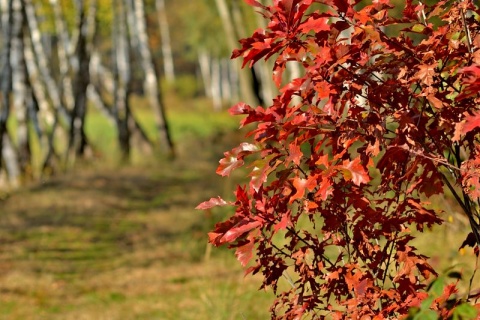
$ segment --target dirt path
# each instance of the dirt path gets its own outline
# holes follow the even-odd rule
[[[213,175],[215,164],[198,163],[193,166],[180,162],[174,165],[158,164],[149,166],[94,170],[84,169],[60,178],[15,192],[1,202],[0,217],[0,319],[261,319],[266,317],[267,304],[260,304],[257,290],[259,282],[243,279],[243,274],[230,252],[216,249],[210,261],[204,261],[206,233],[217,217],[206,219],[202,212],[194,210],[195,205],[209,197],[224,191],[225,185]]]

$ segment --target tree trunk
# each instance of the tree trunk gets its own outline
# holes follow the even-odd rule
[[[133,4],[136,23],[135,23],[140,55],[141,57],[141,64],[145,74],[144,89],[153,110],[161,145],[167,148],[168,153],[173,157],[175,153],[173,143],[169,131],[168,122],[166,121],[165,112],[161,99],[160,92],[158,86],[158,77],[157,77],[148,43],[148,38],[146,30],[146,20],[143,0],[134,0]]]
[[[114,0],[114,7],[113,38],[114,48],[113,52],[114,72],[114,96],[113,113],[116,121],[117,127],[118,140],[122,156],[122,162],[127,162],[130,155],[130,134],[128,124],[129,115],[128,100],[129,95],[128,91],[130,80],[130,70],[127,33],[125,29],[124,19],[126,18],[123,0]]]
[[[9,186],[13,188],[19,188],[19,178],[21,173],[19,167],[17,155],[13,145],[12,144],[9,134],[5,132],[2,138],[2,147],[1,151],[2,157],[5,163],[5,167],[8,175],[9,182]]]
[[[233,102],[232,99],[232,88],[230,80],[230,63],[229,59],[222,58],[220,62],[221,64],[221,76],[222,100],[228,102],[229,104]]]
[[[271,105],[276,94],[277,90],[276,86],[271,76],[271,70],[273,70],[273,61],[269,60],[264,62],[260,64],[255,64],[256,69],[260,79],[261,79],[263,98],[266,105]],[[255,14],[256,20],[256,24],[262,28],[266,28],[266,20],[259,14]],[[263,4],[266,1],[258,1]]]
[[[238,36],[235,31],[231,14],[227,4],[225,0],[215,0],[217,8],[219,12],[226,35],[228,44],[231,50],[237,49],[237,44],[236,39],[238,39]],[[239,78],[241,94],[243,100],[248,104],[255,105],[259,102],[254,93],[252,89],[252,82],[250,70],[241,69],[242,63],[241,59],[236,59],[237,70],[239,71]]]
[[[220,59],[216,58],[212,60],[211,81],[211,91],[214,108],[215,111],[220,111],[222,107],[221,86],[221,80]]]
[[[55,109],[58,110],[60,116],[65,125],[70,124],[70,117],[61,100],[61,96],[58,89],[57,85],[52,77],[49,66],[47,56],[41,42],[41,34],[33,5],[31,0],[21,0],[24,8],[25,18],[28,23],[29,31],[33,49],[38,64],[38,68],[41,75],[41,78],[45,83],[49,97],[52,102]]]
[[[229,60],[229,70],[230,68],[229,77],[229,82],[231,83],[232,97],[232,102],[234,103],[238,102],[240,99],[239,93],[240,94],[238,87],[239,87],[238,82],[239,84],[238,74],[238,70],[236,69],[236,65],[235,61]]]
[[[70,70],[70,65],[74,65],[77,63],[69,52],[71,45],[61,6],[57,0],[49,0],[54,13],[55,25],[56,32],[61,42],[57,45],[57,50],[60,74],[60,87],[67,110],[72,111],[74,107],[74,97],[72,80],[69,74]]]
[[[90,76],[91,80],[97,87],[101,89],[100,92],[106,91],[110,93],[114,92],[114,82],[112,72],[101,63],[100,54],[98,51],[94,50],[91,55],[90,66]]]
[[[78,10],[80,10],[78,25],[77,29],[79,30],[78,38],[76,46],[75,53],[79,68],[75,76],[73,84],[73,91],[75,100],[70,122],[69,143],[67,159],[67,163],[74,161],[76,156],[84,156],[87,145],[87,140],[84,127],[85,121],[87,102],[87,89],[90,82],[89,64],[90,62],[90,53],[89,42],[91,42],[93,37],[91,24],[95,24],[95,19],[90,17],[95,17],[96,5],[96,1],[91,1],[87,12],[82,0],[78,2]]]
[[[59,113],[57,109],[51,106],[45,94],[46,90],[44,84],[41,80],[41,76],[37,66],[30,38],[24,35],[24,52],[28,78],[28,83],[32,90],[32,100],[29,105],[29,117],[32,121],[42,146],[43,155],[43,163],[41,168],[42,174],[45,168],[53,169],[52,156],[56,154],[53,138],[55,134],[65,136],[63,132],[57,129]],[[44,134],[45,130],[42,123],[37,119],[40,117],[48,128],[48,135]]]
[[[14,0],[14,22],[12,26],[13,30],[12,39],[11,56],[12,74],[13,108],[16,118],[17,125],[16,128],[16,145],[18,154],[19,166],[20,173],[26,173],[26,172],[30,165],[30,148],[28,138],[27,116],[26,99],[27,94],[25,60],[24,55],[23,32],[24,23],[20,0]]]
[[[10,96],[12,89],[12,77],[11,54],[13,34],[14,12],[14,0],[9,0],[5,17],[2,13],[2,20],[4,32],[4,50],[2,54],[4,62],[0,80],[0,153],[4,150],[5,137],[7,136],[6,125],[9,114],[10,104],[11,101]],[[2,153],[2,157],[7,165],[8,161]],[[2,167],[2,161],[0,161],[0,170]]]
[[[204,87],[204,91],[207,98],[212,98],[212,94],[211,89],[212,85],[211,72],[211,61],[210,56],[207,52],[206,50],[200,50],[198,54],[198,60],[203,83]]]
[[[171,46],[169,26],[167,16],[165,5],[165,0],[156,0],[156,5],[158,13],[158,18],[161,37],[161,43],[163,59],[163,63],[166,81],[173,82],[175,79],[174,63]]]

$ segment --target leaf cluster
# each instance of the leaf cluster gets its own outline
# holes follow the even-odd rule
[[[255,124],[249,135],[255,143],[245,143],[225,154],[216,173],[226,175],[247,163],[251,171],[249,184],[237,188],[235,202],[215,198],[198,206],[233,205],[236,213],[208,235],[214,245],[230,244],[244,267],[253,262],[246,273],[263,273],[263,288],[272,287],[278,298],[272,307],[272,318],[299,319],[307,315],[314,318],[351,319],[369,318],[383,319],[407,316],[410,309],[429,299],[426,283],[438,274],[411,243],[413,230],[421,231],[441,223],[440,212],[430,209],[428,199],[449,189],[468,216],[472,229],[467,245],[480,245],[478,199],[480,194],[478,133],[480,129],[479,97],[480,71],[480,10],[470,1],[439,1],[428,5],[410,0],[403,2],[402,16],[391,14],[400,4],[393,5],[389,0],[379,0],[362,7],[359,0],[275,0],[269,7],[255,0],[248,0],[268,21],[267,27],[240,41],[241,47],[233,52],[233,58],[243,58],[244,66],[251,66],[262,59],[274,59],[272,76],[280,92],[268,108],[240,103],[231,108],[232,115],[244,115],[241,125]],[[304,76],[294,79],[285,79],[286,70],[291,62],[300,65]],[[385,32],[391,25],[402,29],[395,37]],[[428,309],[440,315],[448,311],[428,305]],[[288,289],[278,286],[283,277],[291,284]]]

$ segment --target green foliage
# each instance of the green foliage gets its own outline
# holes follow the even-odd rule
[[[434,280],[431,284],[428,291],[428,295],[421,303],[419,307],[411,308],[407,317],[406,320],[421,320],[425,319],[430,320],[444,319],[461,320],[471,320],[476,319],[479,314],[478,310],[468,302],[458,302],[452,290],[453,287],[450,278],[459,280],[459,273],[455,272],[451,272],[446,276],[441,276]],[[440,317],[437,311],[443,308],[446,312],[444,317]]]
[[[181,74],[176,76],[175,82],[172,84],[165,83],[163,87],[166,87],[168,91],[171,90],[182,99],[192,99],[196,97],[199,93],[199,85],[198,80],[196,76],[191,74]]]

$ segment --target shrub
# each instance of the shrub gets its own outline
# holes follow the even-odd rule
[[[218,224],[209,235],[210,242],[216,245],[228,244],[249,273],[263,273],[262,288],[271,287],[278,296],[271,309],[272,318],[392,319],[407,316],[412,306],[432,310],[440,317],[454,317],[453,310],[464,301],[453,299],[453,305],[421,303],[429,298],[426,285],[438,275],[424,256],[412,246],[412,230],[422,231],[442,222],[438,212],[428,207],[428,199],[449,189],[468,217],[473,230],[464,244],[474,246],[477,254],[480,241],[478,202],[480,184],[478,172],[480,165],[478,134],[480,130],[479,94],[480,74],[480,10],[470,1],[440,1],[427,5],[410,0],[403,2],[403,14],[398,18],[390,12],[396,7],[387,0],[374,0],[372,4],[360,6],[360,0],[274,0],[270,7],[253,0],[247,0],[270,22],[265,30],[259,29],[250,37],[240,41],[242,47],[233,53],[233,58],[242,57],[245,65],[251,66],[262,58],[275,59],[273,77],[280,92],[269,108],[253,107],[240,102],[229,110],[234,115],[245,115],[242,126],[252,123],[257,125],[249,134],[254,142],[245,142],[225,154],[217,170],[223,177],[247,163],[250,169],[250,183],[237,188],[234,203],[216,197],[199,205],[200,209],[232,204],[237,210],[228,220]],[[303,67],[304,76],[285,83],[282,75],[291,60]],[[286,289],[278,284],[283,276],[291,285]],[[404,27],[397,35],[390,34],[392,27]],[[459,314],[475,314],[475,310],[465,304],[468,311]],[[447,285],[448,292],[455,293],[455,285]]]

